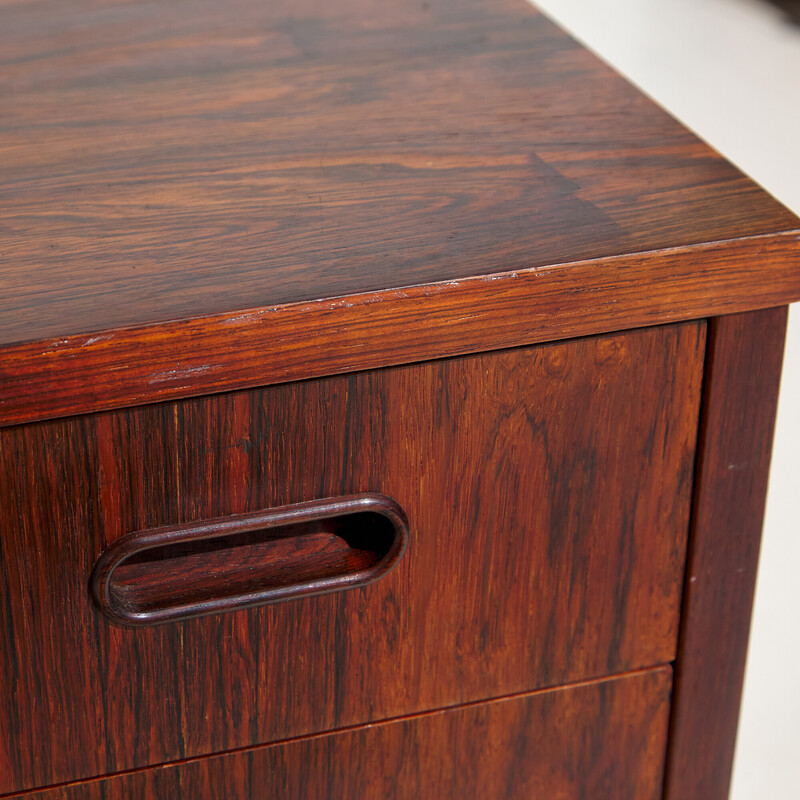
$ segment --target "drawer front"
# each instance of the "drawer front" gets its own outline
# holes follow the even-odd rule
[[[7,792],[73,780],[666,663],[674,658],[703,362],[705,325],[693,323],[361,373],[1,430],[0,695],[13,701],[0,706],[0,791]],[[140,628],[122,626],[100,614],[90,600],[89,577],[99,555],[129,532],[365,492],[387,494],[404,509],[409,525],[408,547],[394,570],[370,585],[243,610]]]
[[[628,676],[546,691],[249,750],[26,795],[29,800],[173,800],[177,798],[207,799],[344,800],[416,800],[420,798],[499,799],[650,800],[660,799],[668,720],[671,672],[668,667]]]

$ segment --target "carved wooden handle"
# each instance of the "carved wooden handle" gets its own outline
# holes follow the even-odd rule
[[[394,500],[375,493],[301,503],[247,514],[130,533],[110,546],[97,560],[90,579],[91,594],[97,607],[110,619],[130,626],[155,624],[361,586],[382,577],[399,561],[408,541],[408,523],[404,511]]]

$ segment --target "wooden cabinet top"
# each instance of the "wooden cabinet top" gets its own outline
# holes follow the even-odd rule
[[[321,0],[125,2],[35,0],[0,8],[0,424],[467,352],[777,305],[800,298],[800,221],[613,71],[521,0]]]

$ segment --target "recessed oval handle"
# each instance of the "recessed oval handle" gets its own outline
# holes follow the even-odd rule
[[[393,499],[374,493],[300,503],[248,514],[135,532],[116,541],[97,560],[90,578],[91,593],[96,606],[110,619],[130,626],[156,624],[361,586],[380,578],[392,569],[404,552],[408,538],[408,521],[402,508]]]

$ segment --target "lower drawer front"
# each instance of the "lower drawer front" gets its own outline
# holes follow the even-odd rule
[[[672,661],[675,652],[704,350],[704,325],[692,323],[322,379],[0,430],[0,698],[0,794],[53,785],[640,669]],[[406,511],[409,532],[407,548],[394,570],[369,585],[340,592],[140,628],[126,627],[99,613],[89,594],[90,575],[99,555],[133,532],[366,492],[390,496]],[[142,561],[137,576],[156,566],[169,584],[193,558],[187,581],[220,588],[218,552],[211,548],[164,567]]]
[[[668,721],[671,671],[667,666],[635,674],[448,710],[245,751],[216,756],[26,795],[29,800],[213,800],[220,798],[294,800],[369,800],[437,798],[528,799],[654,800],[660,798]]]

